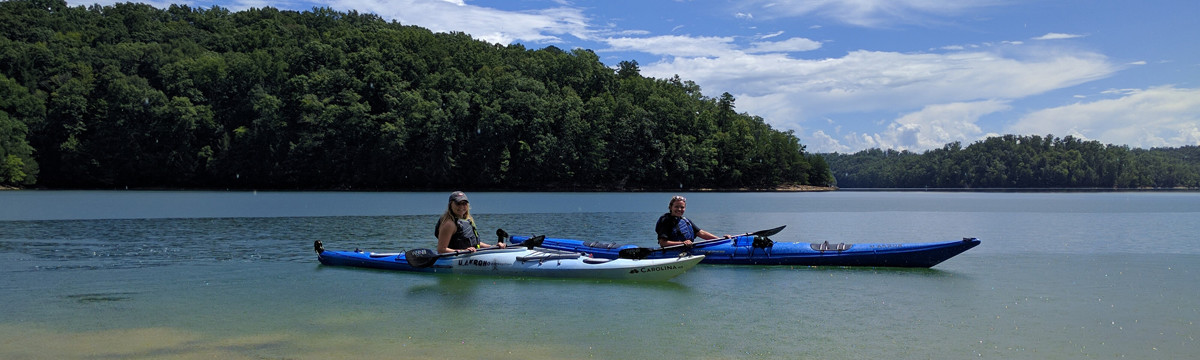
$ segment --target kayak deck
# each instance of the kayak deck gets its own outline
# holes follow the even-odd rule
[[[965,238],[960,241],[952,241],[921,243],[812,243],[763,241],[763,237],[741,236],[732,239],[705,242],[690,249],[666,250],[652,252],[647,258],[669,257],[684,254],[704,255],[703,263],[714,264],[755,265],[845,266],[904,267],[929,268],[970,249],[982,243],[978,238]],[[587,242],[573,239],[547,238],[540,245],[547,248],[586,253],[596,257],[617,258],[621,250],[638,248],[634,245],[618,245],[614,243]],[[513,241],[518,244],[526,237],[514,236]]]

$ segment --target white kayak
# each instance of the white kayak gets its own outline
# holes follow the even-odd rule
[[[503,276],[612,279],[658,281],[667,280],[679,275],[695,266],[703,259],[704,255],[685,255],[676,257],[652,259],[611,259],[593,258],[581,253],[535,247],[531,248],[520,247],[507,249],[489,248],[472,252],[437,254],[425,249],[412,250],[406,253],[377,253],[360,251],[338,251],[324,250],[322,242],[318,241],[313,244],[319,260],[323,265],[361,267],[402,271]]]

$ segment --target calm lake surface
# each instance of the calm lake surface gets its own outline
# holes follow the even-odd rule
[[[322,239],[327,248],[390,251],[434,246],[433,223],[445,206],[447,193],[81,191],[0,191],[0,323],[0,359],[144,358],[299,359],[356,358],[578,359],[655,358],[688,359],[763,358],[796,359],[1065,359],[1088,358],[1177,359],[1200,357],[1200,192],[1029,193],[907,192],[746,193],[688,193],[688,217],[713,234],[741,233],[787,225],[774,241],[839,242],[927,242],[979,237],[983,244],[931,269],[702,265],[666,283],[447,276],[327,267],[318,264],[311,242]],[[469,194],[481,233],[503,228],[509,232],[653,245],[653,221],[667,209],[668,193],[475,193]]]

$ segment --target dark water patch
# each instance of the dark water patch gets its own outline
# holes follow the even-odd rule
[[[74,301],[85,304],[94,303],[104,303],[126,301],[131,300],[136,293],[130,292],[111,292],[109,293],[94,293],[82,294],[66,295],[65,298]]]

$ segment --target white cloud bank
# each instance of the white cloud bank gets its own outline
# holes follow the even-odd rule
[[[1005,101],[993,100],[956,103],[925,106],[922,110],[904,115],[892,122],[884,132],[876,134],[851,134],[845,137],[852,148],[876,148],[919,151],[937,148],[954,141],[963,141],[966,146],[973,140],[983,139],[984,132],[976,123],[979,118],[988,114],[1007,110],[1011,108]]]
[[[742,7],[768,17],[779,18],[809,16],[817,16],[848,24],[865,27],[882,27],[900,23],[913,24],[936,22],[938,17],[960,14],[971,10],[991,7],[1005,4],[1005,0],[967,0],[945,1],[913,0],[750,0],[739,3]]]
[[[1054,134],[1058,136],[1072,135],[1080,138],[1099,141],[1106,144],[1128,145],[1132,147],[1172,147],[1184,145],[1200,145],[1200,89],[1183,89],[1165,86],[1141,90],[1124,91],[1126,95],[1119,98],[1094,101],[1041,110],[1028,114],[1006,129],[1007,133],[1026,134]]]
[[[679,57],[641,67],[644,75],[665,78],[678,74],[709,89],[734,94],[738,100],[738,109],[759,115],[778,127],[799,130],[811,119],[836,118],[847,122],[841,114],[876,112],[913,112],[896,119],[885,131],[874,134],[846,134],[841,141],[832,139],[841,134],[815,133],[803,139],[812,151],[840,151],[845,148],[882,147],[918,151],[941,146],[950,141],[974,139],[984,135],[976,122],[980,116],[1008,110],[1007,102],[1107,77],[1119,69],[1102,55],[1086,52],[1029,52],[1018,58],[985,51],[956,52],[943,54],[854,51],[841,58],[815,59],[794,58],[782,53],[752,54],[732,52],[705,57]]]
[[[331,8],[343,10],[355,9],[374,13],[386,19],[395,20],[403,24],[416,25],[427,28],[435,32],[463,32],[471,35],[475,38],[493,43],[507,44],[520,40],[537,43],[558,42],[564,34],[585,40],[590,37],[589,22],[582,9],[565,6],[527,11],[505,11],[480,6],[468,5],[461,1],[401,0],[336,0],[326,2]]]

